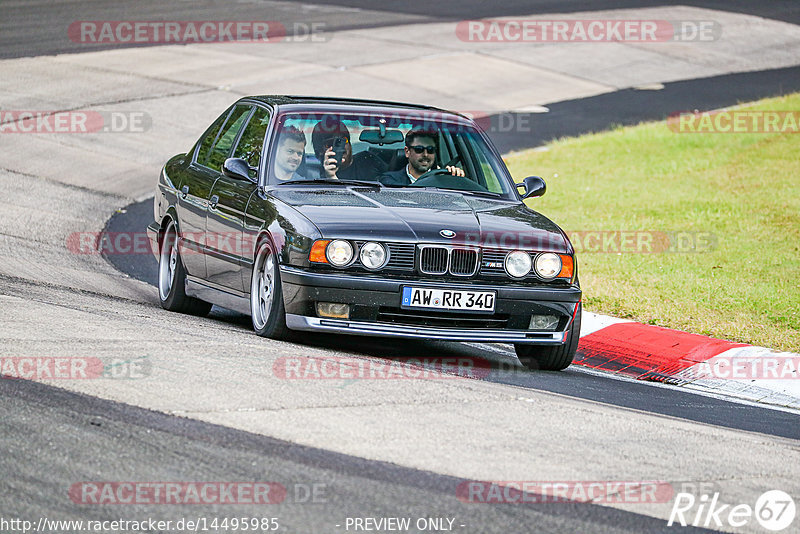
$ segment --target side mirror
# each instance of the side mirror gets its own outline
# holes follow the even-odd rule
[[[524,179],[522,183],[514,184],[518,187],[523,187],[525,190],[522,196],[523,200],[530,197],[538,197],[544,195],[546,191],[546,183],[541,177],[535,176],[529,176]]]
[[[250,181],[253,181],[249,175],[251,168],[245,160],[238,158],[229,158],[224,161],[222,168],[223,174],[231,178]]]

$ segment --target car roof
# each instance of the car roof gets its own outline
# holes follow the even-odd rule
[[[300,111],[304,109],[340,111],[342,112],[362,110],[376,111],[381,110],[403,110],[435,112],[444,115],[451,115],[453,119],[470,119],[463,114],[431,106],[397,102],[376,100],[336,97],[277,95],[259,95],[245,97],[241,100],[253,100],[276,107],[280,107],[282,110]]]

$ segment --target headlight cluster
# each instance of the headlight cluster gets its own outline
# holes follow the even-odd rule
[[[328,263],[337,267],[345,267],[353,263],[355,255],[354,247],[348,240],[319,240],[314,243],[309,257],[310,261],[317,263]],[[367,242],[362,245],[358,253],[358,257],[362,265],[368,270],[378,270],[384,267],[388,261],[388,253],[386,248],[383,244],[375,242]]]
[[[522,251],[514,251],[506,254],[504,265],[507,274],[513,278],[522,278],[528,275],[532,270],[540,277],[547,280],[552,279],[562,274],[562,269],[563,265],[561,256],[554,253],[542,253],[537,255],[535,261],[532,261],[530,253]],[[571,269],[567,276],[572,276]]]
[[[389,260],[389,253],[385,244],[374,242],[363,243],[357,251],[352,242],[341,239],[333,240],[317,240],[313,245],[308,259],[314,263],[326,263],[333,266],[342,268],[352,265],[357,258],[362,266],[367,270],[376,271],[385,267]],[[574,259],[569,255],[549,252],[539,253],[516,250],[506,254],[503,266],[509,277],[516,279],[521,279],[532,273],[545,280],[551,280],[557,278],[572,278],[574,270]]]

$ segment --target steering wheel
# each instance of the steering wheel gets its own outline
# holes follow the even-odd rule
[[[489,190],[482,186],[465,177],[454,176],[446,169],[432,169],[422,175],[412,184],[409,185],[412,187],[435,187],[445,189],[468,191],[477,191],[488,192]]]

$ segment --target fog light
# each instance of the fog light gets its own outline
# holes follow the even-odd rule
[[[559,320],[557,316],[547,315],[532,315],[529,326],[529,330],[554,330],[558,327]]]
[[[349,319],[350,306],[348,304],[324,302],[318,302],[316,305],[317,313],[319,317],[345,319]]]

